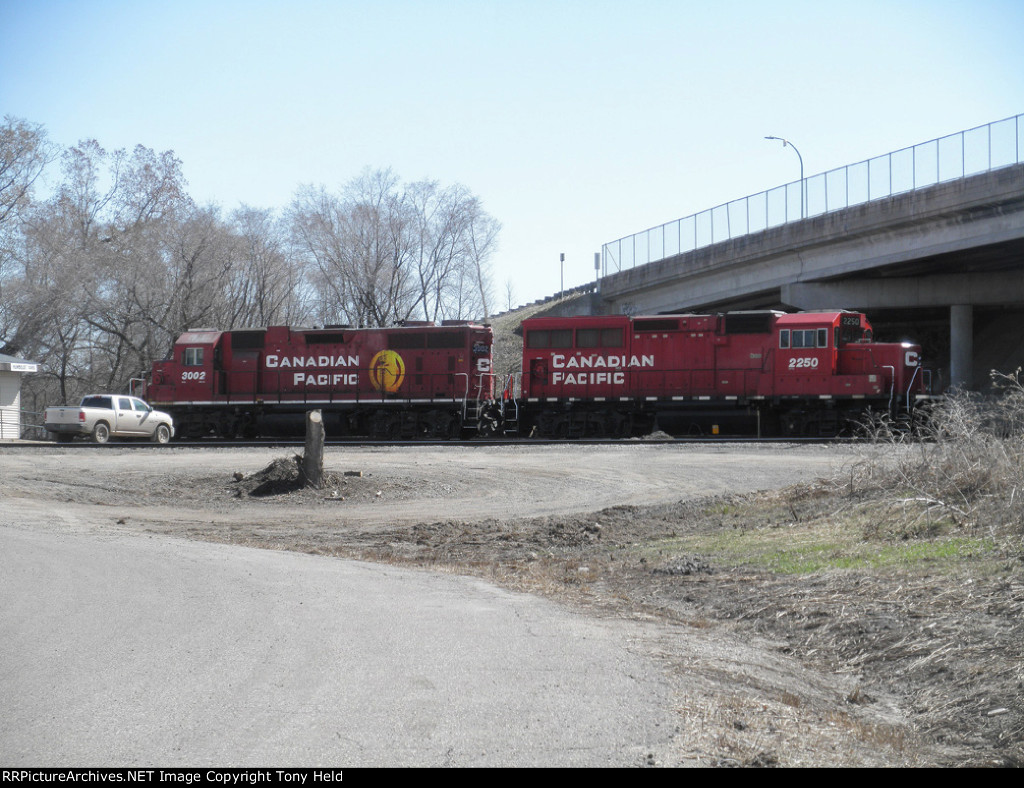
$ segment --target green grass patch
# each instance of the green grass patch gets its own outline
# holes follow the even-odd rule
[[[989,539],[970,537],[945,537],[927,540],[889,542],[867,541],[855,532],[843,533],[830,526],[740,530],[736,529],[670,539],[647,545],[641,550],[649,561],[669,563],[677,556],[698,554],[720,566],[743,567],[787,575],[799,575],[839,569],[926,568],[930,571],[951,571],[963,561],[997,557],[998,546]]]

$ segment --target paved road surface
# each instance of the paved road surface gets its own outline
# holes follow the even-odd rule
[[[536,598],[506,592],[476,580],[302,555],[77,528],[20,526],[7,508],[0,525],[0,759],[5,766],[152,766],[637,765],[664,746],[672,733],[667,689],[655,665],[628,648],[629,627],[583,619]]]

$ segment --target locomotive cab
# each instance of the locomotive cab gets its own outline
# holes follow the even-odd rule
[[[217,359],[223,334],[218,331],[199,329],[184,332],[174,345],[171,358],[154,364],[152,378],[147,390],[148,398],[151,404],[162,406],[175,402],[185,401],[189,402],[208,401],[215,392]]]
[[[778,316],[775,327],[777,361],[775,367],[776,372],[775,393],[781,396],[804,394],[808,391],[828,389],[829,379],[836,373],[837,351],[835,340],[835,329],[840,317],[838,313],[807,313]]]
[[[888,413],[895,418],[912,414],[916,397],[924,391],[923,374],[920,368],[920,346],[907,343],[880,343],[874,341],[874,332],[865,315],[852,312],[837,311],[779,316],[775,327],[776,361],[774,379],[774,395],[783,401],[801,401],[798,407],[783,408],[783,422],[789,434],[814,434],[819,431],[830,431],[859,420],[865,408]]]

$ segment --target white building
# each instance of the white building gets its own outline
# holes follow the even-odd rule
[[[7,355],[0,354],[0,440],[9,439],[21,439],[21,374],[37,372],[40,366],[36,363]]]

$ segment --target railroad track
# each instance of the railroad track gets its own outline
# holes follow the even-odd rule
[[[325,446],[363,448],[413,446],[485,448],[493,447],[565,445],[632,445],[719,444],[841,444],[855,442],[855,438],[832,437],[828,438],[784,437],[759,438],[752,436],[687,436],[670,438],[564,439],[522,439],[418,440],[397,440],[329,439],[325,441]],[[149,441],[115,440],[101,446],[86,440],[67,443],[57,443],[53,441],[25,441],[0,443],[0,447],[30,450],[56,448],[72,450],[115,448],[158,450],[221,448],[302,448],[305,441],[299,437],[261,440],[221,440],[217,439],[175,440],[168,444],[160,445]]]

